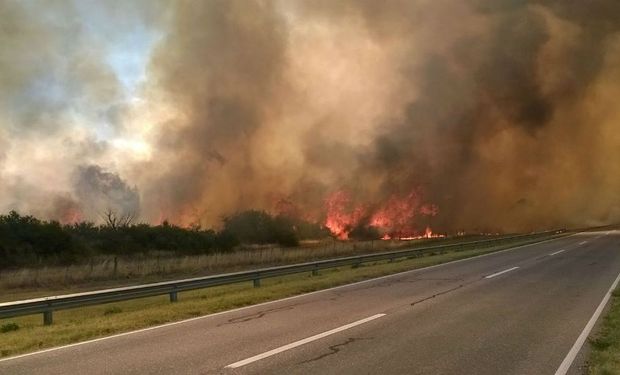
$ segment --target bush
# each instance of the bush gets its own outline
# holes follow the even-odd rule
[[[108,315],[120,313],[122,312],[122,309],[120,307],[116,306],[113,306],[106,309],[103,314],[107,316]]]
[[[1,333],[5,333],[13,331],[17,331],[19,329],[19,325],[15,323],[11,322],[1,325],[0,327],[0,331]]]
[[[0,269],[27,266],[69,264],[87,260],[98,254],[108,254],[119,256],[146,254],[151,251],[169,251],[181,254],[197,254],[229,251],[242,242],[253,244],[268,244],[275,243],[285,246],[297,246],[300,238],[324,238],[329,234],[325,228],[317,224],[285,216],[273,216],[263,211],[251,210],[236,214],[224,219],[224,230],[218,231],[198,227],[186,228],[179,227],[164,221],[161,225],[133,224],[128,221],[118,221],[114,216],[104,225],[85,222],[62,226],[57,221],[43,221],[31,216],[23,216],[14,211],[6,215],[0,215]]]
[[[58,222],[53,221],[49,222],[41,221],[31,216],[21,216],[12,210],[8,215],[0,215],[0,267],[36,263],[43,260],[53,259],[62,264],[67,264],[76,260],[82,251],[79,245],[68,232],[64,230]]]
[[[370,226],[358,225],[349,233],[349,237],[353,239],[360,240],[376,240],[381,238],[381,234],[376,227]]]
[[[274,217],[263,211],[250,210],[233,215],[224,219],[224,224],[225,230],[235,236],[243,243],[262,244],[277,243],[286,246],[294,246],[298,245],[298,239],[296,230],[291,219],[283,216],[278,216]]]
[[[58,264],[68,264],[87,259],[96,254],[130,255],[152,251],[171,251],[183,254],[196,254],[230,250],[239,243],[238,238],[229,231],[218,232],[211,230],[204,230],[198,227],[186,229],[165,222],[161,225],[153,226],[147,224],[125,225],[120,226],[104,225],[97,226],[92,223],[85,222],[62,226],[56,221],[42,221],[31,216],[22,216],[13,211],[6,215],[0,215],[0,269],[15,267]]]

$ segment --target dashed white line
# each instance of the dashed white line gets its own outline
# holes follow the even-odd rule
[[[599,305],[572,347],[555,373],[555,375],[565,375],[567,373],[586,340],[609,300],[613,291],[615,290],[620,280],[620,273],[612,284]]]
[[[354,327],[384,316],[387,314],[377,314],[372,316],[371,316],[325,332],[294,342],[252,357],[227,365],[226,368],[238,368],[254,362],[297,347],[328,336]]]
[[[553,256],[563,252],[566,250],[564,249],[557,251],[549,254],[549,256]]]
[[[587,242],[587,241],[583,241],[578,244],[581,245],[588,243]]]
[[[500,275],[517,269],[520,267],[516,266],[493,274],[484,277],[488,279],[489,279]]]

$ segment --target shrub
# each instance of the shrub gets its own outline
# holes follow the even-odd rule
[[[381,235],[376,227],[370,226],[358,225],[349,233],[349,237],[353,239],[360,240],[373,240],[380,239]]]
[[[113,307],[110,307],[105,310],[104,311],[104,315],[108,315],[120,313],[122,312],[122,309],[120,307],[116,306],[111,306]]]
[[[235,214],[224,219],[224,224],[225,230],[238,238],[241,242],[259,244],[278,243],[285,246],[295,246],[299,243],[295,227],[292,219],[282,216],[278,216],[274,217],[263,211],[250,210]]]
[[[287,247],[297,246],[300,238],[325,238],[328,234],[325,228],[317,224],[286,216],[273,216],[264,211],[250,210],[235,214],[224,219],[224,228],[221,232],[196,226],[189,228],[178,227],[165,221],[160,225],[134,224],[129,221],[108,220],[103,226],[88,222],[82,222],[64,226],[55,221],[43,221],[31,216],[23,216],[14,211],[6,215],[0,215],[0,269],[28,266],[49,265],[66,265],[89,259],[98,254],[108,254],[116,256],[143,254],[153,251],[168,251],[183,254],[199,254],[220,251],[229,251],[242,242],[252,244],[269,244],[276,243]]]
[[[18,330],[19,329],[19,325],[15,323],[11,322],[1,325],[0,327],[0,331],[1,333],[5,333]]]

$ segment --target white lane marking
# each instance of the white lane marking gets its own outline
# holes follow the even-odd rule
[[[566,250],[563,249],[558,251],[548,254],[550,255],[548,256],[553,256],[563,252]]]
[[[514,267],[498,272],[495,273],[487,276],[484,277],[488,279],[489,279],[500,275],[517,269],[520,268],[517,266],[515,267]]]
[[[581,245],[588,243],[587,242],[587,241],[583,241],[578,244]]]
[[[616,288],[620,280],[620,273],[614,281],[601,302],[588,322],[572,347],[555,373],[555,375],[565,375],[568,371],[589,335],[609,300],[613,292]]]
[[[226,366],[226,368],[237,368],[277,354],[300,346],[320,339],[371,321],[386,315],[382,313],[371,316],[348,324],[322,333],[297,341],[260,354],[234,363]]]
[[[504,253],[527,247],[533,246],[576,236],[581,233],[574,233],[574,234],[553,238],[546,240],[509,248],[502,250],[461,259],[456,260],[427,267],[410,270],[379,277],[319,290],[280,299],[218,312],[206,315],[140,329],[116,334],[84,341],[50,348],[37,351],[4,358],[0,358],[0,362],[8,361],[74,347],[135,334],[182,324],[214,317],[225,314],[237,312],[249,309],[268,305],[305,297],[334,290],[343,289],[380,280],[398,277],[407,274],[423,272],[432,269],[463,262]]]

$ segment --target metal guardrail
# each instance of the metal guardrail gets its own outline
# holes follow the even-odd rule
[[[299,273],[310,272],[316,276],[319,270],[351,265],[355,266],[363,263],[387,260],[392,261],[401,258],[416,256],[421,254],[438,250],[448,250],[476,246],[494,246],[520,238],[536,238],[566,232],[562,230],[550,231],[445,245],[370,254],[332,259],[246,271],[195,278],[155,283],[72,294],[46,297],[27,300],[0,303],[0,319],[12,317],[42,313],[45,326],[53,323],[53,311],[134,299],[168,294],[172,303],[177,301],[179,292],[248,281],[252,281],[255,288],[259,287],[261,279]]]

